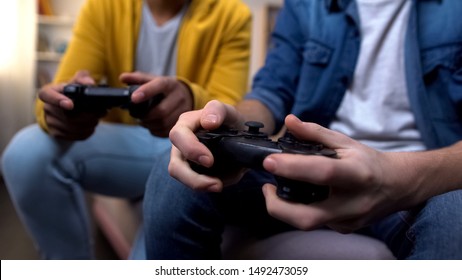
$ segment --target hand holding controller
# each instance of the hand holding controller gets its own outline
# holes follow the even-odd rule
[[[129,110],[131,116],[137,118],[141,118],[149,112],[151,108],[158,104],[163,98],[163,94],[156,95],[156,97],[144,102],[137,104],[131,102],[131,95],[139,86],[137,85],[129,86],[125,88],[115,88],[100,86],[89,86],[78,84],[69,84],[64,87],[63,94],[70,98],[74,103],[74,112],[88,112],[109,109],[115,107],[120,107]]]
[[[217,176],[229,173],[229,167],[238,167],[264,170],[262,164],[265,157],[274,153],[288,153],[295,154],[324,156],[334,158],[337,156],[335,151],[324,147],[322,144],[297,140],[289,133],[273,142],[266,134],[259,131],[264,125],[258,122],[246,122],[247,131],[240,131],[224,127],[211,131],[200,131],[196,133],[197,138],[210,150],[214,157],[214,164],[210,169],[191,162],[191,167],[198,173]],[[310,203],[323,200],[327,198],[329,194],[329,188],[326,186],[321,186],[276,176],[277,184],[277,195],[282,198],[291,201],[305,203]]]

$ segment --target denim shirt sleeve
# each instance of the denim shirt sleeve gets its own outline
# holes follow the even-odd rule
[[[289,113],[293,113],[303,120],[315,122],[325,126],[332,120],[345,92],[347,85],[352,79],[359,47],[359,39],[356,30],[354,18],[348,9],[340,11],[330,11],[326,6],[324,1],[298,0],[286,0],[283,7],[278,16],[274,30],[271,37],[271,46],[266,58],[265,66],[258,72],[254,79],[252,91],[245,97],[249,99],[256,99],[263,103],[273,113],[276,131],[283,125],[284,119]]]
[[[271,35],[270,45],[264,66],[255,76],[251,92],[246,97],[246,99],[256,99],[263,103],[273,114],[277,132],[283,124],[285,116],[291,112],[294,103],[297,85],[300,73],[300,69],[303,59],[303,48],[304,36],[300,29],[300,27],[293,9],[293,5],[291,1],[286,1],[278,16],[273,33]]]
[[[447,146],[462,140],[462,26],[459,21],[462,13],[462,1],[418,1],[410,25],[411,30],[408,34],[406,62],[408,88],[409,96],[418,127],[425,143],[429,149]]]

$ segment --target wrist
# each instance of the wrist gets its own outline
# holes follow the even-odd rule
[[[386,153],[387,157],[391,159],[392,171],[388,174],[389,180],[397,190],[401,190],[403,196],[407,196],[407,201],[415,204],[423,202],[432,197],[460,188],[462,180],[462,175],[457,169],[457,159],[458,155],[454,153],[456,146],[433,151],[406,152],[394,153]]]
[[[184,95],[186,99],[186,103],[189,105],[189,109],[192,110],[194,109],[194,101],[193,92],[189,85],[183,81],[181,80],[177,80],[178,83],[181,91]]]

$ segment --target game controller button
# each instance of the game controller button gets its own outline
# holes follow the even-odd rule
[[[78,85],[70,84],[66,86],[65,85],[64,91],[67,92],[76,92],[78,88]]]
[[[264,127],[263,123],[254,121],[248,121],[244,124],[248,127],[247,133],[248,132],[251,134],[260,134],[260,133],[259,129]]]

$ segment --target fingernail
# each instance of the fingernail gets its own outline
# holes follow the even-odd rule
[[[212,192],[219,192],[220,190],[218,185],[213,185],[209,187],[208,186],[207,191]]]
[[[263,162],[264,166],[266,170],[272,172],[276,170],[277,166],[277,164],[275,160],[270,157],[266,157]]]
[[[133,93],[131,99],[132,97],[132,101],[134,101],[134,102],[143,100],[145,97],[145,93],[141,91],[142,92],[137,92]]]
[[[92,78],[90,77],[84,77],[82,83],[92,85],[90,84],[94,84],[94,82]]]
[[[262,188],[263,195],[266,197],[272,196],[271,195],[271,186],[267,184],[265,184]]]
[[[198,160],[199,163],[204,166],[210,166],[211,159],[207,156],[203,155],[199,157]]]
[[[59,106],[62,108],[67,109],[69,110],[73,108],[73,104],[70,100],[64,99],[59,102]]]
[[[211,123],[216,123],[218,120],[218,116],[214,114],[209,114],[205,116],[203,120]]]

